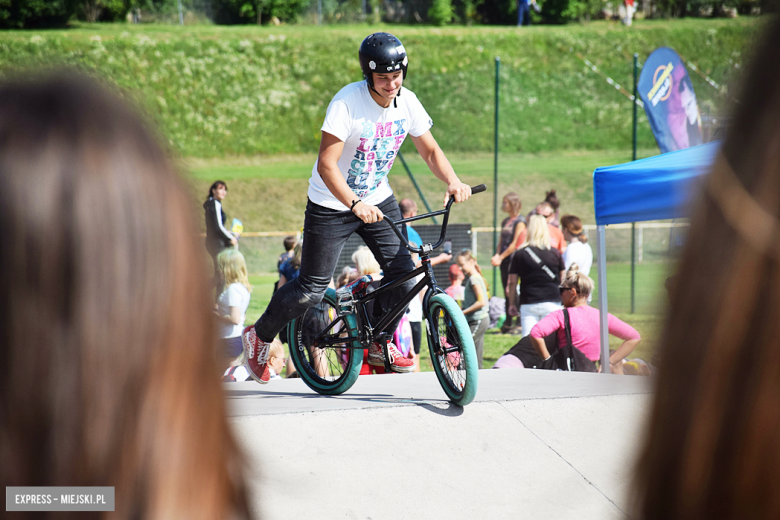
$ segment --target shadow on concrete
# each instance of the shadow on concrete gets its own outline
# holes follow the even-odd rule
[[[406,404],[418,406],[438,415],[454,417],[462,415],[464,410],[461,406],[455,404],[445,399],[440,400],[405,398],[397,397],[390,394],[351,394],[334,396],[305,392],[289,392],[258,390],[226,390],[226,399],[242,399],[246,398],[259,399],[287,399],[324,400],[336,402],[363,402],[377,404],[382,403],[400,405]]]
[[[415,403],[420,407],[441,416],[457,417],[462,415],[464,411],[464,407],[461,406],[448,401],[443,401],[436,404],[430,402],[420,403]]]

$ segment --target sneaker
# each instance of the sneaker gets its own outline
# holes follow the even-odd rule
[[[412,372],[415,367],[415,362],[401,355],[393,343],[389,341],[388,346],[388,353],[390,357],[390,366],[393,371],[403,373]],[[384,358],[382,348],[379,344],[374,342],[368,350],[368,364],[375,366],[384,366]]]
[[[268,383],[270,379],[270,374],[267,362],[270,344],[264,342],[257,337],[254,326],[253,325],[245,328],[242,333],[242,343],[246,359],[245,365],[252,378],[259,383],[264,384]]]

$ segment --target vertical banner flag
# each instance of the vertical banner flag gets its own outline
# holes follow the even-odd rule
[[[662,47],[653,52],[645,62],[638,83],[638,92],[643,102],[646,113],[661,153],[679,150],[702,144],[701,119],[694,90],[686,68],[678,54],[670,48]]]

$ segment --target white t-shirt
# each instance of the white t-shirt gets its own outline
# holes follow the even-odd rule
[[[321,130],[333,135],[344,142],[344,149],[337,164],[342,175],[358,198],[371,205],[379,204],[393,194],[388,182],[387,176],[407,134],[418,137],[426,133],[432,126],[432,121],[414,93],[402,87],[400,95],[396,99],[398,107],[393,103],[387,108],[382,108],[371,96],[365,80],[347,85],[336,94],[329,105]],[[314,203],[340,212],[349,209],[331,194],[318,172],[318,162],[315,161],[309,185],[308,198]]]
[[[572,241],[567,247],[563,255],[563,259],[567,270],[573,263],[577,263],[579,267],[579,271],[589,276],[593,260],[593,254],[590,245],[577,241]]]
[[[217,306],[217,310],[221,316],[229,315],[230,311],[229,307],[237,307],[241,309],[241,320],[238,325],[222,322],[219,323],[218,332],[220,338],[230,338],[240,336],[244,328],[245,316],[250,300],[250,293],[241,283],[233,283],[225,289],[218,299]]]

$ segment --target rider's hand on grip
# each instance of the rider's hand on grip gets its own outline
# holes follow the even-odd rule
[[[457,181],[447,186],[447,191],[444,198],[443,207],[446,207],[450,197],[454,197],[455,202],[462,202],[468,199],[472,193],[471,187],[468,185],[459,181]]]
[[[384,216],[382,212],[378,207],[360,202],[353,207],[352,212],[362,221],[367,224],[378,222],[382,220]]]

